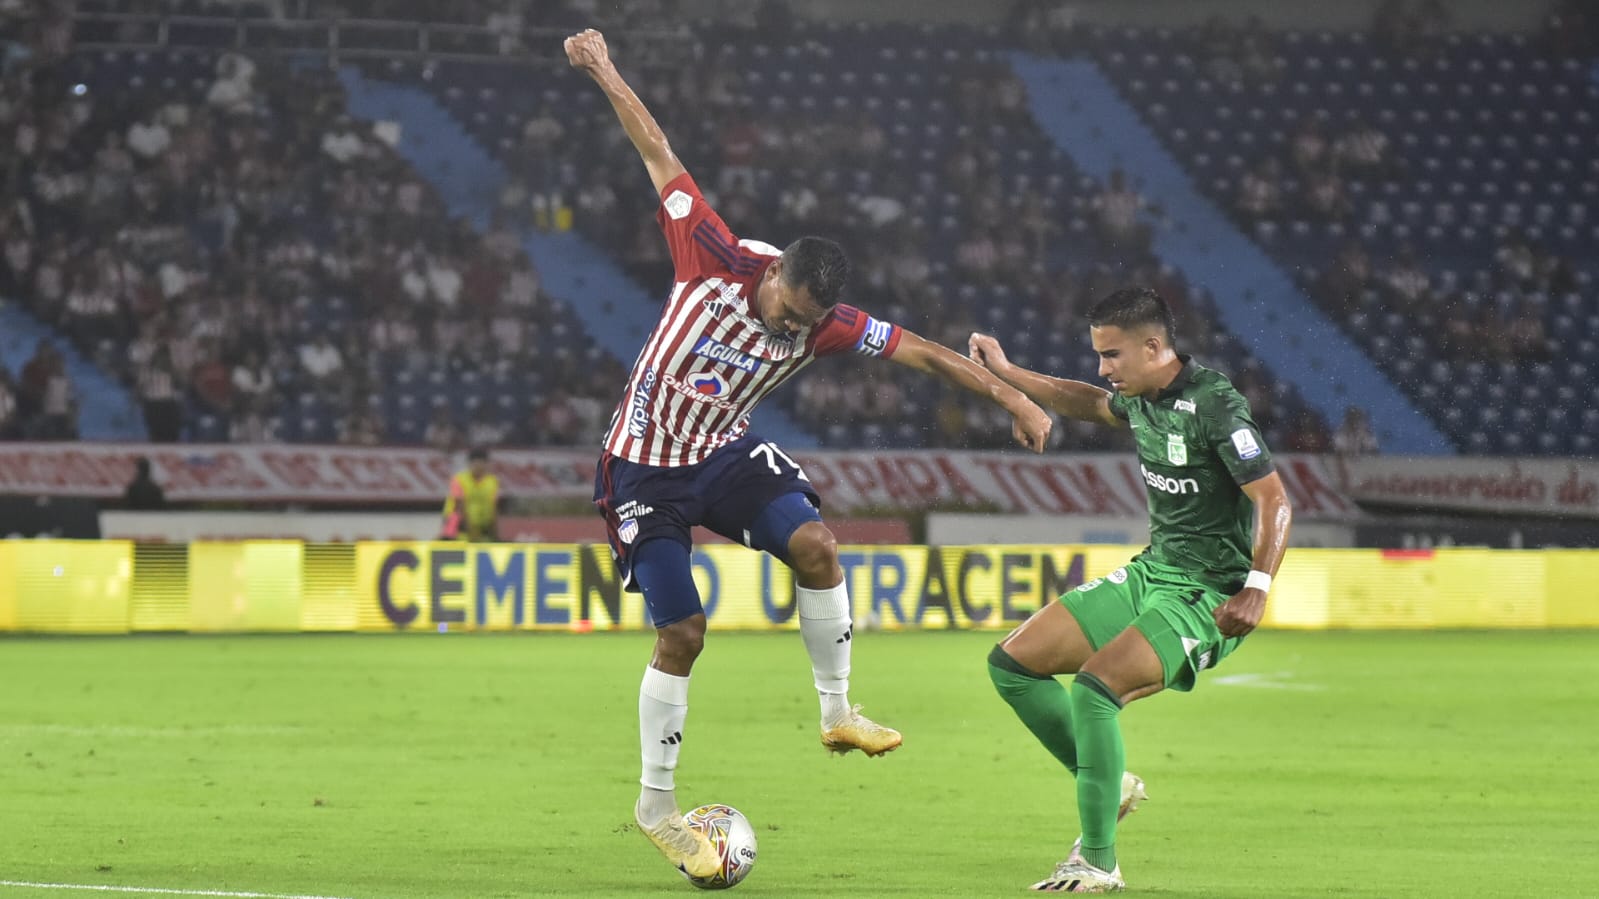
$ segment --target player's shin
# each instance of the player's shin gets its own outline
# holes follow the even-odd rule
[[[802,638],[812,665],[815,686],[818,692],[821,706],[821,722],[824,729],[841,724],[851,714],[848,696],[851,650],[853,636],[848,594],[844,582],[831,588],[819,590],[796,586],[796,603]]]
[[[1056,678],[1034,673],[1019,663],[1000,646],[996,645],[988,656],[988,671],[998,693],[1013,709],[1030,732],[1075,776],[1078,769],[1077,747],[1074,732],[1071,699],[1065,687]]]
[[[1125,756],[1118,716],[1122,706],[1113,692],[1098,678],[1087,672],[1078,672],[1071,690],[1071,701],[1077,740],[1078,761],[1077,784],[1079,817],[1082,829],[1082,856],[1089,864],[1104,871],[1112,871],[1116,869],[1115,834]]]
[[[672,675],[648,666],[640,688],[639,713],[642,771],[640,780],[642,787],[636,815],[644,824],[652,824],[667,816],[677,813],[674,776],[683,737],[683,729],[686,718],[689,677]]]

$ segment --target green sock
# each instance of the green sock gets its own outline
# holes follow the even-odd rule
[[[1078,736],[1079,761],[1077,787],[1078,808],[1082,830],[1082,855],[1088,863],[1104,871],[1113,871],[1116,865],[1115,844],[1116,819],[1120,803],[1120,787],[1125,764],[1125,753],[1118,719],[1121,703],[1104,683],[1090,673],[1081,672],[1076,675],[1071,692],[1071,705]]]
[[[1053,677],[1038,674],[1028,670],[996,644],[988,658],[988,672],[999,694],[1014,710],[1028,729],[1037,737],[1047,750],[1075,775],[1078,768],[1076,743],[1074,737],[1071,699],[1065,687]]]

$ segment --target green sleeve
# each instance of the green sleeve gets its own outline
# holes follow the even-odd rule
[[[1244,485],[1271,474],[1275,470],[1270,452],[1251,414],[1247,400],[1234,389],[1207,395],[1199,401],[1197,409],[1205,438],[1237,484]]]
[[[1129,421],[1130,417],[1126,406],[1127,401],[1123,395],[1118,391],[1113,390],[1110,392],[1109,407],[1112,414],[1116,417],[1124,421]]]

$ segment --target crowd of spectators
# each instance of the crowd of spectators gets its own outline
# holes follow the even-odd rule
[[[423,441],[442,448],[477,438],[533,444],[590,442],[601,427],[623,373],[575,330],[559,302],[546,295],[514,232],[498,224],[483,235],[447,214],[438,198],[377,132],[347,118],[338,82],[325,69],[293,69],[225,52],[202,78],[163,77],[160,59],[126,67],[132,83],[101,91],[95,68],[112,64],[97,54],[37,55],[5,72],[0,137],[8,148],[0,181],[0,289],[71,338],[82,353],[135,391],[152,439],[309,440],[371,443]],[[0,379],[0,426],[8,436],[67,437],[73,395],[52,348],[31,361],[15,387]],[[563,379],[568,391],[548,391],[512,416],[489,416],[485,397],[438,390],[423,396],[431,406],[394,415],[383,387],[407,379],[421,385],[494,375],[521,383]],[[543,352],[540,339],[560,337],[562,352]]]
[[[203,77],[159,76],[164,60],[116,61],[59,49],[7,67],[0,138],[9,148],[0,185],[3,291],[73,339],[81,353],[134,389],[153,439],[377,443],[587,445],[595,442],[626,373],[585,339],[520,249],[519,229],[580,229],[612,252],[655,295],[671,277],[646,178],[608,108],[574,120],[545,107],[523,124],[494,222],[483,234],[448,216],[434,191],[392,150],[393,133],[349,120],[338,83],[328,71],[226,52],[209,58]],[[740,234],[774,240],[818,232],[849,246],[858,269],[849,300],[950,346],[963,347],[970,331],[995,329],[981,314],[995,289],[1017,298],[1013,335],[1045,336],[1021,361],[1089,381],[1082,313],[1092,299],[1129,282],[1155,285],[1180,312],[1181,348],[1230,371],[1273,443],[1287,450],[1330,446],[1330,430],[1214,325],[1208,299],[1155,260],[1149,249],[1148,204],[1120,172],[1081,203],[1090,233],[1063,234],[1063,213],[1032,192],[1005,189],[1002,154],[982,136],[991,128],[1033,129],[1023,85],[1003,63],[962,60],[948,100],[967,131],[940,164],[940,189],[960,197],[954,229],[916,212],[917,189],[898,168],[883,123],[859,110],[785,109],[757,102],[735,68],[714,56],[701,65],[666,67],[636,81],[723,215]],[[826,440],[952,447],[1008,446],[1009,424],[990,404],[891,367],[876,366],[869,379],[849,361],[819,366],[775,398]],[[73,390],[47,357],[14,387],[0,377],[0,434],[50,437],[72,416]],[[1068,423],[1056,430],[1058,445],[1084,449],[1124,446],[1119,432]],[[487,386],[479,395],[428,387],[491,382],[526,391],[531,402],[497,406]],[[348,14],[407,15],[408,0],[342,0]],[[1064,261],[1052,250],[1064,240],[1092,241],[1095,262]],[[751,8],[740,28],[774,27],[773,8]],[[116,66],[131,82],[102,91],[97,66]],[[400,388],[422,395],[421,405],[395,407]],[[631,13],[660,14],[661,3],[641,3]],[[1047,7],[1062,36],[1072,24]]]

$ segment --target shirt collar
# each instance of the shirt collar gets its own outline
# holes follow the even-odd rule
[[[1194,373],[1198,366],[1192,360],[1191,355],[1178,353],[1177,357],[1183,365],[1172,382],[1158,392],[1154,398],[1156,403],[1179,395],[1192,381]]]

